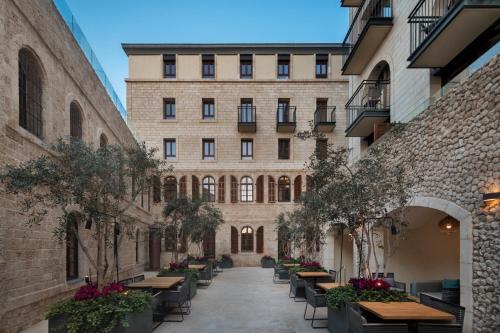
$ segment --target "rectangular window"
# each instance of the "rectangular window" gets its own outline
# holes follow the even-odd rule
[[[278,79],[288,79],[289,77],[290,58],[290,54],[281,54],[279,55],[278,56]]]
[[[253,110],[253,100],[251,99],[241,99],[240,103],[241,103],[240,109],[239,122],[244,123],[250,123],[255,122],[255,119]]]
[[[202,102],[202,109],[203,115],[202,113],[203,119],[214,119],[215,117],[215,103],[214,99],[203,99]]]
[[[316,78],[327,78],[328,76],[328,54],[317,54],[316,57]]]
[[[208,78],[213,79],[215,75],[215,68],[214,55],[212,54],[208,54],[206,55],[202,55],[202,77],[204,78]]]
[[[168,139],[164,139],[164,159],[167,160],[174,160],[176,157],[176,139],[170,138]]]
[[[253,76],[252,69],[253,71],[252,64],[252,55],[242,55],[244,54],[240,55],[240,78],[243,79],[252,79],[252,74]]]
[[[203,152],[203,159],[206,160],[214,160],[215,158],[215,140],[213,139],[204,139],[202,140]]]
[[[167,55],[163,55],[164,69],[164,77],[167,78],[175,78],[176,76],[176,61],[175,54],[165,54]]]
[[[176,114],[175,99],[164,99],[164,108],[163,119],[174,119],[176,118]]]
[[[328,139],[324,138],[320,138],[316,140],[316,148],[315,155],[316,153],[316,158],[320,160],[324,160],[325,159],[327,155],[328,145]]]
[[[253,139],[242,139],[241,142],[241,159],[244,160],[252,160],[253,158]]]
[[[282,160],[286,160],[290,159],[290,139],[278,139],[278,159]]]

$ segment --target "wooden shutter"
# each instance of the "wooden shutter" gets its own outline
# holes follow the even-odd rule
[[[234,203],[238,202],[238,180],[233,176],[231,176],[231,202]]]
[[[238,253],[238,233],[237,229],[233,226],[231,226],[231,253],[234,254]]]
[[[161,181],[159,176],[153,176],[153,201],[154,203],[158,203],[161,202]]]
[[[257,229],[256,238],[257,236],[257,240],[256,252],[259,253],[263,253],[264,251],[264,230],[263,226],[262,226]]]
[[[215,256],[215,245],[216,235],[215,231],[210,231],[204,236],[203,243],[203,255],[207,257],[214,258]]]
[[[220,203],[224,203],[225,201],[225,176],[221,176],[219,179],[218,186],[218,202]]]
[[[273,177],[269,176],[268,177],[268,202],[270,203],[274,203],[275,201],[275,196],[276,190],[275,181]]]
[[[262,175],[257,178],[256,187],[257,196],[256,197],[256,202],[259,203],[263,203],[264,201],[264,175],[263,177]]]
[[[181,198],[186,198],[187,196],[187,183],[186,176],[184,176],[180,178],[179,187],[179,194]]]
[[[192,176],[192,198],[195,199],[199,199],[200,197],[200,186],[198,178],[196,176]]]
[[[294,184],[294,202],[298,203],[299,202],[301,201],[302,187],[302,180],[301,175],[299,175],[295,177]]]

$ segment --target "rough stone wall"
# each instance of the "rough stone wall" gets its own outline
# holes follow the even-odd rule
[[[77,101],[83,111],[83,139],[98,146],[100,133],[105,133],[110,143],[125,145],[135,144],[134,137],[121,117],[51,1],[5,0],[0,3],[0,169],[9,164],[16,164],[42,154],[50,154],[46,147],[57,138],[69,135],[69,106],[72,101]],[[42,319],[45,312],[54,301],[71,293],[82,284],[81,280],[71,283],[66,282],[65,265],[65,245],[56,241],[51,233],[59,212],[51,212],[42,225],[28,229],[24,224],[24,218],[16,213],[17,206],[14,197],[0,194],[0,332],[16,332]],[[18,52],[23,47],[27,47],[37,56],[43,69],[43,139],[36,137],[19,126],[18,67]],[[129,212],[142,222],[139,227],[142,231],[139,249],[139,263],[135,259],[135,241],[125,241],[121,249],[122,271],[123,276],[143,271],[148,261],[146,229],[151,220],[150,212],[138,205]],[[88,273],[88,264],[80,250],[79,265],[80,278]],[[90,234],[85,234],[86,241],[91,244]]]
[[[413,190],[416,196],[438,198],[455,204],[470,213],[472,217],[472,235],[462,234],[465,226],[461,226],[461,238],[472,237],[473,249],[461,248],[461,253],[472,252],[472,279],[462,292],[468,293],[467,288],[472,288],[473,307],[472,312],[473,333],[500,332],[500,284],[498,277],[500,266],[498,254],[500,247],[500,203],[486,205],[482,198],[483,193],[500,191],[500,56],[497,56],[470,77],[437,101],[418,116],[406,124],[403,131],[398,135],[390,132],[383,137],[380,142],[389,141],[395,148],[403,162],[413,157],[416,163],[416,182]]]

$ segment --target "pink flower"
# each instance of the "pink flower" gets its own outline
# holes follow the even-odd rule
[[[77,291],[74,296],[74,300],[79,301],[87,300],[90,299],[94,299],[102,296],[101,292],[98,289],[96,285],[91,284],[87,284],[87,285],[80,287]]]
[[[349,280],[349,283],[353,285],[355,289],[362,290],[387,290],[390,288],[390,284],[385,281],[386,280],[380,279],[375,279],[357,278],[353,278]]]
[[[126,291],[125,290],[124,286],[119,283],[112,283],[108,285],[104,287],[103,286],[102,294],[103,296],[107,296],[112,293],[120,293],[124,291]]]

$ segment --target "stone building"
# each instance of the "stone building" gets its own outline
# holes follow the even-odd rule
[[[59,138],[78,137],[95,146],[108,143],[126,146],[134,145],[136,141],[102,83],[66,24],[65,20],[51,0],[30,1],[18,0],[6,0],[0,3],[0,168],[19,163],[43,154],[51,156],[49,145]],[[59,212],[50,213],[40,226],[26,227],[25,218],[16,213],[15,197],[0,194],[0,332],[16,332],[42,319],[49,306],[62,297],[73,294],[76,289],[84,284],[84,277],[89,274],[89,266],[79,246],[69,249],[64,242],[60,243],[54,238],[53,231]],[[129,210],[129,214],[137,220],[137,240],[124,240],[121,250],[121,274],[125,277],[145,270],[148,262],[147,241],[147,228],[153,217],[148,210],[146,198],[141,207],[140,202]],[[81,235],[90,243],[89,232],[81,224]]]
[[[164,190],[162,201],[178,192],[196,197],[202,195],[222,210],[225,222],[215,235],[204,242],[204,255],[231,254],[236,265],[259,265],[262,255],[280,256],[274,222],[278,213],[293,210],[306,186],[305,164],[316,148],[321,149],[328,143],[345,146],[345,117],[342,109],[347,100],[347,77],[341,76],[341,64],[344,48],[337,44],[132,44],[123,44],[129,59],[129,76],[127,80],[127,97],[128,123],[135,135],[149,146],[158,148],[160,156],[173,165],[175,174],[163,180]],[[297,133],[311,129],[310,124],[325,134],[325,139],[316,143],[298,138]],[[163,242],[161,265],[170,261],[169,242]],[[194,249],[188,249],[192,255],[202,255]],[[154,219],[162,218],[155,210]]]

